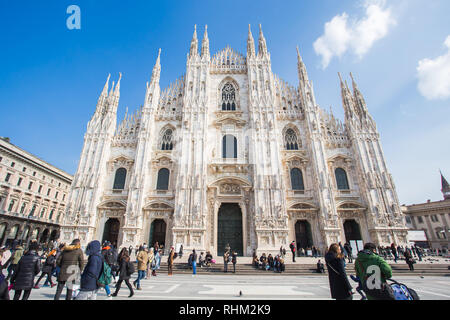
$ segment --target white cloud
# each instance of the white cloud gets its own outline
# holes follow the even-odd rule
[[[324,34],[314,42],[314,49],[316,53],[322,57],[322,68],[327,68],[331,60],[335,56],[340,57],[348,51],[352,52],[361,59],[370,49],[376,41],[386,36],[389,32],[389,28],[396,23],[389,8],[384,7],[384,1],[367,1],[363,4],[366,10],[366,16],[359,20],[349,21],[349,16],[345,13],[336,16],[324,25]]]
[[[418,86],[419,92],[426,98],[430,100],[450,98],[450,34],[444,43],[447,48],[447,53],[434,59],[424,59],[419,61],[417,69],[417,75],[419,79]]]

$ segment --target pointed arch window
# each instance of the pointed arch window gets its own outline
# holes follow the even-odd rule
[[[113,189],[118,190],[123,190],[125,186],[127,171],[125,168],[118,168],[116,172],[113,187]]]
[[[341,168],[336,168],[335,170],[335,174],[336,182],[338,190],[349,190],[349,185],[347,175],[345,170]]]
[[[232,135],[226,135],[223,137],[222,146],[222,150],[223,158],[237,158],[237,138]]]
[[[286,150],[298,150],[300,145],[296,134],[294,130],[290,128],[286,131],[285,135],[284,140],[285,138],[285,146]]]
[[[222,91],[222,111],[235,111],[236,109],[236,90],[233,85],[229,82],[228,82],[223,86]]]
[[[173,148],[173,133],[172,129],[166,129],[161,139],[160,146],[161,146],[161,150],[172,150]]]
[[[304,185],[302,172],[301,170],[297,168],[293,168],[292,170],[291,168],[291,182],[292,190],[299,191],[304,191]]]

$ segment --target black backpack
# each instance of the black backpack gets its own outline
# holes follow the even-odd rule
[[[110,266],[115,264],[117,260],[116,259],[114,253],[112,249],[110,249],[106,251],[105,256],[105,260],[108,265],[110,265]]]
[[[135,272],[135,268],[133,263],[130,261],[128,261],[127,264],[126,269],[127,267],[127,275],[131,275]]]
[[[56,259],[54,255],[49,255],[51,256],[48,256],[45,262],[46,265],[54,265],[56,261]]]

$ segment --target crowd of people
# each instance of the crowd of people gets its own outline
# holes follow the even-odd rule
[[[59,244],[54,242],[41,246],[34,240],[25,248],[19,242],[14,242],[8,247],[0,249],[0,300],[10,300],[9,291],[14,290],[13,300],[27,300],[33,289],[40,289],[41,281],[45,279],[44,286],[56,287],[54,300],[59,300],[65,286],[66,288],[65,300],[95,300],[99,290],[104,290],[109,299],[117,296],[123,283],[128,287],[130,299],[137,290],[141,290],[141,281],[145,278],[156,277],[164,254],[164,247],[157,242],[149,248],[145,243],[136,247],[122,248],[119,253],[115,245],[107,241],[102,244],[96,240],[90,242],[83,253],[79,239],[75,239],[69,244]],[[349,276],[358,284],[356,289],[364,299],[376,299],[375,293],[368,293],[363,283],[367,278],[367,267],[374,264],[381,268],[382,283],[392,276],[392,270],[386,260],[391,257],[396,263],[402,255],[412,271],[414,270],[415,256],[421,261],[425,253],[422,248],[416,246],[406,247],[393,245],[386,247],[377,247],[371,243],[366,243],[363,250],[358,252],[355,262],[356,275]],[[334,299],[352,299],[354,293],[345,271],[346,263],[353,263],[353,248],[346,242],[343,246],[340,242],[327,248],[324,258],[330,283],[331,295]],[[254,250],[252,263],[255,268],[267,271],[281,272],[285,271],[286,248],[281,247],[279,254],[275,255],[262,253],[259,258]],[[198,254],[193,249],[188,258],[188,265],[193,271],[194,276],[197,272],[197,267],[208,267],[216,262],[209,251]],[[233,273],[236,272],[238,253],[227,245],[223,254],[224,272],[228,272],[228,263],[233,265]],[[183,256],[183,245],[177,253],[172,246],[167,256],[168,275],[172,276],[174,260]],[[325,273],[324,263],[318,260],[316,272]],[[294,240],[290,245],[294,263],[297,254]],[[130,284],[131,276],[137,271],[137,278]],[[320,253],[316,248],[312,256],[318,257]],[[131,255],[134,250],[135,259],[131,260]],[[115,290],[111,293],[112,284]],[[135,271],[135,260],[137,266]]]
[[[134,290],[141,290],[141,280],[145,277],[157,276],[163,254],[163,247],[156,243],[149,249],[146,244],[137,247],[122,248],[118,254],[116,246],[107,241],[102,244],[96,240],[89,242],[84,253],[79,239],[75,239],[69,245],[53,243],[40,245],[35,241],[31,242],[26,249],[16,241],[0,250],[0,300],[10,300],[9,291],[14,290],[13,300],[28,300],[32,289],[40,289],[40,283],[45,278],[44,286],[56,287],[54,300],[59,300],[65,286],[66,288],[66,300],[95,300],[99,290],[104,289],[108,298],[116,297],[124,281],[130,292],[129,297],[134,296]],[[131,286],[130,279],[135,270],[135,266],[130,257],[134,248],[137,264],[137,277]],[[169,275],[173,274],[170,267],[173,264],[174,251],[172,247],[168,259]],[[110,286],[114,283],[115,290],[112,294]],[[55,276],[56,283],[52,280]]]
[[[255,251],[253,254],[253,258],[252,262],[253,266],[257,269],[260,269],[268,271],[273,271],[279,273],[281,273],[285,271],[285,263],[284,258],[285,254],[281,253],[274,256],[273,255],[269,253],[266,257],[266,253],[262,253],[262,254],[258,259],[258,257]]]

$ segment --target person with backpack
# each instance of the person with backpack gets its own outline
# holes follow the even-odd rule
[[[355,262],[355,267],[356,275],[361,282],[362,289],[365,293],[368,300],[378,300],[389,299],[386,288],[387,285],[386,280],[392,278],[392,269],[388,263],[380,256],[376,252],[376,246],[372,243],[366,243],[363,250],[359,252]],[[373,286],[373,282],[368,286],[367,282],[369,279],[379,284],[379,288],[368,288]],[[379,274],[380,278],[375,280],[374,276]]]
[[[97,292],[99,287],[98,281],[103,270],[103,263],[104,261],[101,252],[101,245],[98,240],[94,240],[89,243],[86,249],[86,253],[88,256],[88,261],[81,276],[80,287],[80,292],[74,300],[96,300],[97,296]]]
[[[108,299],[112,299],[109,284],[111,284],[113,276],[112,275],[112,270],[108,263],[107,263],[105,259],[103,261],[103,268],[100,276],[97,282],[99,286],[104,288],[106,292]]]
[[[56,260],[56,264],[60,269],[57,279],[58,283],[55,295],[53,300],[59,300],[61,294],[66,282],[70,280],[67,286],[66,300],[72,300],[73,288],[73,284],[75,284],[75,279],[79,273],[83,270],[84,264],[84,256],[79,239],[74,239],[70,245],[66,245],[64,246],[60,255]]]
[[[330,288],[332,298],[338,300],[352,300],[353,298],[352,286],[350,284],[347,277],[345,269],[345,255],[341,252],[341,248],[340,244],[332,243],[325,257],[326,266],[327,266]]]
[[[34,286],[34,289],[39,289],[39,283],[43,277],[47,276],[47,280],[50,284],[52,288],[57,285],[53,283],[52,279],[52,275],[53,271],[56,266],[56,250],[52,250],[48,255],[44,264],[41,275],[37,281]]]
[[[115,277],[114,273],[118,270],[118,263],[117,261],[118,257],[116,249],[113,247],[109,241],[106,241],[102,249],[102,255],[104,260],[108,265],[111,270],[111,276],[115,281]],[[106,291],[108,292],[108,296],[110,296],[109,291],[105,286]]]
[[[292,254],[293,262],[295,262],[295,258],[296,252],[295,242],[293,241],[292,241],[289,246],[291,250]]]
[[[411,249],[410,249],[407,247],[404,254],[406,263],[409,267],[410,271],[414,271],[414,265],[416,262],[411,253]]]
[[[130,260],[129,254],[127,249],[123,248],[120,253],[119,256],[119,279],[116,285],[116,289],[114,293],[113,292],[112,297],[117,297],[118,294],[121,288],[121,285],[124,280],[130,292],[129,296],[127,297],[131,298],[134,294],[133,288],[129,281],[131,275],[135,272],[133,263]]]
[[[140,290],[141,290],[140,280],[145,278],[145,273],[147,269],[148,257],[148,253],[146,248],[140,246],[139,251],[139,252],[137,256],[138,265],[137,267],[138,271],[138,275],[137,279],[133,282],[135,289]]]
[[[34,283],[34,279],[36,275],[38,275],[41,270],[41,263],[39,255],[37,253],[39,246],[37,242],[32,242],[29,247],[29,250],[22,256],[17,265],[16,271],[12,275],[11,279],[11,283],[15,292],[13,300],[19,300],[23,290],[24,293],[22,299],[23,300],[28,300]]]

